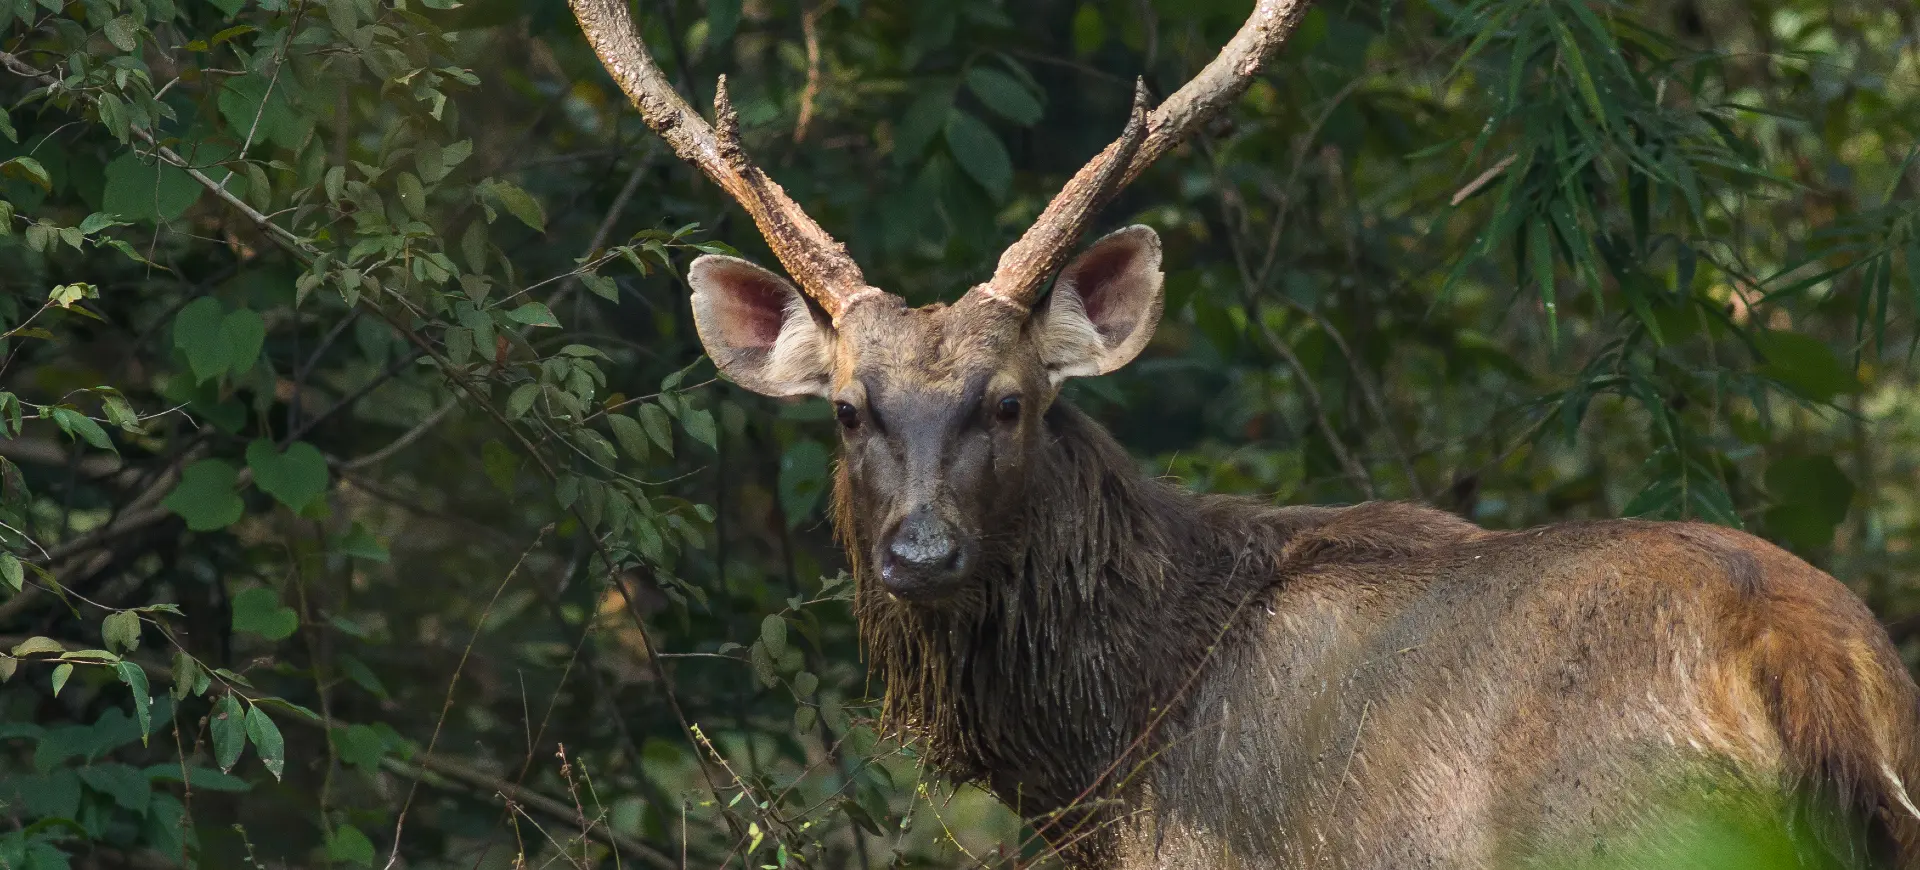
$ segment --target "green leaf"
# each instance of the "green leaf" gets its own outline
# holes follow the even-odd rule
[[[763,619],[761,630],[761,642],[766,647],[768,655],[776,660],[784,654],[786,647],[786,620],[778,614],[770,614]]]
[[[46,191],[52,191],[52,180],[50,175],[39,161],[30,157],[23,156],[10,159],[0,164],[0,176],[25,180]]]
[[[370,840],[354,826],[343,824],[334,829],[327,842],[327,857],[334,862],[371,868],[376,858],[374,847]]]
[[[410,172],[402,171],[395,178],[396,189],[403,206],[414,219],[423,221],[427,219],[427,203],[425,190],[419,178]]]
[[[596,461],[604,465],[612,465],[617,461],[618,455],[613,446],[606,438],[592,429],[583,428],[577,431],[577,440],[583,444],[583,450]]]
[[[345,728],[333,728],[330,732],[330,737],[342,761],[356,766],[369,773],[377,772],[381,761],[386,753],[386,744],[377,730],[367,725],[356,724]]]
[[[942,129],[952,109],[954,90],[950,83],[943,82],[935,84],[922,84],[919,94],[895,127],[893,159],[901,165],[906,165],[919,157]]]
[[[1766,529],[1770,534],[1802,552],[1824,549],[1832,544],[1836,528],[1845,520],[1853,501],[1855,485],[1830,455],[1779,458],[1768,465],[1765,476],[1766,489],[1776,503],[1765,514]]]
[[[245,196],[247,203],[263,213],[273,211],[273,194],[272,183],[264,168],[257,162],[249,161],[241,168],[245,175]]]
[[[342,654],[337,662],[345,675],[355,683],[376,697],[383,699],[390,697],[387,689],[367,664],[358,658],[348,654]]]
[[[1753,341],[1762,354],[1763,362],[1757,370],[1760,374],[1779,382],[1801,396],[1817,402],[1829,401],[1838,395],[1856,393],[1861,386],[1854,374],[1824,342],[1812,336],[1794,332],[1766,330],[1756,332]]]
[[[139,770],[127,765],[118,763],[104,763],[86,766],[77,771],[80,778],[88,787],[110,798],[121,807],[136,813],[145,813],[152,794],[151,782],[147,776]]]
[[[462,327],[449,327],[444,334],[445,355],[450,363],[455,366],[464,366],[471,360],[474,347],[474,338],[472,330]]]
[[[1072,21],[1072,41],[1075,54],[1081,57],[1090,56],[1104,45],[1107,35],[1105,24],[1097,4],[1090,2],[1082,2]]]
[[[764,644],[755,642],[750,649],[749,660],[754,673],[763,686],[770,688],[776,684],[778,680],[777,670]]]
[[[103,411],[110,423],[126,432],[137,433],[142,431],[138,417],[125,398],[118,394],[111,393],[102,397]]]
[[[139,48],[139,26],[130,16],[122,15],[109,20],[103,27],[103,32],[110,43],[123,52],[134,52]]]
[[[645,462],[650,452],[648,439],[639,422],[633,418],[616,413],[607,415],[610,427],[623,453],[636,462]]]
[[[142,743],[146,744],[147,739],[151,732],[151,698],[148,680],[144,670],[133,662],[123,660],[115,663],[114,668],[119,679],[131,689],[136,719],[140,728]]]
[[[95,421],[83,414],[70,408],[54,407],[49,412],[55,423],[66,433],[99,449],[118,453],[103,428]]]
[[[190,694],[197,694],[196,689],[204,678],[204,672],[199,663],[183,650],[176,650],[172,661],[170,694],[176,701],[182,700]]]
[[[653,442],[669,456],[673,455],[673,445],[671,431],[671,421],[666,411],[656,403],[644,403],[636,412],[640,422]]]
[[[546,218],[540,203],[524,190],[508,182],[495,179],[484,183],[481,190],[484,195],[497,202],[515,217],[534,230],[544,233]]]
[[[230,357],[227,346],[222,339],[224,320],[222,305],[213,297],[202,297],[186,305],[176,314],[173,326],[174,347],[185,355],[197,382],[204,382],[227,371],[230,367]]]
[[[1605,128],[1608,123],[1608,115],[1584,58],[1584,54],[1565,27],[1555,21],[1555,29],[1559,38],[1561,50],[1560,55],[1574,75],[1578,89],[1586,102],[1596,123]]]
[[[83,300],[98,298],[98,291],[93,285],[85,283],[74,283],[55,286],[49,293],[48,300],[55,305],[63,309],[71,309],[73,305]]]
[[[985,106],[1001,116],[1024,126],[1031,126],[1041,119],[1043,111],[1041,104],[1025,86],[1011,75],[991,67],[975,65],[966,72],[966,82],[969,89]]]
[[[578,277],[584,287],[596,295],[611,302],[619,303],[619,293],[618,286],[612,278],[596,274],[582,273]]]
[[[794,692],[802,698],[810,696],[817,690],[819,682],[817,675],[807,671],[803,671],[794,677],[792,684]]]
[[[490,439],[482,445],[483,468],[494,486],[504,493],[511,495],[515,490],[515,482],[520,462],[518,454],[496,439]]]
[[[170,221],[179,217],[197,202],[203,191],[202,186],[183,170],[169,165],[147,162],[129,150],[106,166],[102,210],[130,220],[149,222]]]
[[[1545,219],[1535,217],[1528,226],[1528,256],[1547,319],[1549,345],[1557,348],[1559,337],[1558,310],[1555,292],[1555,277],[1550,230]]]
[[[256,439],[247,447],[246,456],[249,467],[253,470],[255,485],[284,504],[298,515],[327,490],[328,472],[324,457],[317,448],[305,441],[293,442],[284,453],[275,451],[273,443],[266,439]]]
[[[129,653],[138,648],[141,638],[141,621],[138,614],[129,610],[122,610],[108,615],[103,622],[102,628],[103,642],[110,651]]]
[[[218,459],[202,459],[184,469],[179,483],[162,503],[163,507],[183,517],[193,531],[210,531],[223,528],[238,520],[243,514],[244,504],[235,492],[237,472],[230,464]]]
[[[712,449],[717,450],[717,435],[713,418],[711,413],[702,409],[692,409],[683,414],[681,418],[682,427],[690,437]]]
[[[107,228],[126,225],[125,222],[117,220],[111,215],[101,212],[96,212],[91,214],[81,222],[78,228],[83,234],[90,235],[98,233]]]
[[[265,337],[265,320],[257,313],[247,309],[239,309],[229,313],[222,319],[218,333],[218,341],[224,346],[229,370],[236,377],[242,375],[251,370],[259,356]]]
[[[0,581],[13,591],[18,592],[24,587],[24,571],[22,563],[15,555],[9,552],[0,551]]]
[[[251,137],[255,143],[266,141],[291,149],[299,147],[313,125],[312,116],[300,110],[295,93],[297,85],[293,76],[285,69],[278,76],[257,72],[228,78],[219,92],[217,101],[220,114],[226,121],[235,142],[242,142]],[[218,171],[209,173],[217,180],[223,175]]]
[[[235,631],[254,634],[270,641],[279,641],[291,636],[298,627],[299,619],[295,611],[280,604],[279,595],[273,588],[255,586],[240,593],[231,602],[232,626]]]
[[[514,321],[531,326],[550,327],[557,328],[561,326],[549,308],[545,304],[537,302],[528,302],[509,312],[507,316]]]
[[[782,454],[778,485],[779,500],[790,526],[796,527],[808,519],[825,491],[828,471],[828,453],[819,442],[808,439],[795,442]]]
[[[257,698],[256,703],[264,707],[277,709],[300,716],[311,722],[320,722],[321,718],[319,714],[308,708],[294,703],[283,698],[270,696]]]
[[[247,709],[245,725],[247,734],[268,770],[278,781],[281,777],[284,767],[284,742],[278,727],[259,706],[255,705]]]
[[[18,657],[49,653],[63,653],[66,649],[61,643],[48,637],[40,636],[33,636],[14,646],[11,652],[11,656]]]
[[[540,385],[536,383],[527,383],[518,387],[509,395],[505,410],[508,418],[517,420],[522,417],[528,412],[539,395]]]
[[[390,562],[390,555],[386,547],[380,543],[364,525],[356,521],[346,534],[342,535],[335,543],[335,550],[343,555],[383,563]]]
[[[962,110],[956,109],[949,113],[945,128],[945,138],[955,159],[966,173],[984,188],[996,200],[1004,198],[1010,186],[1012,178],[1011,160],[1000,139],[978,118]]]
[[[246,5],[249,0],[208,0],[209,4],[222,11],[229,19],[238,14]]]
[[[216,763],[223,773],[230,772],[244,751],[246,744],[246,731],[245,713],[235,695],[228,691],[217,703],[210,719],[210,728]]]
[[[53,696],[57,698],[73,671],[74,665],[67,663],[61,663],[53,670],[51,678],[51,688]]]

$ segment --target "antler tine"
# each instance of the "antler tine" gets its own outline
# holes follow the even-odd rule
[[[1047,277],[1060,267],[1101,204],[1116,190],[1147,136],[1149,96],[1143,79],[1138,80],[1127,127],[1118,139],[1077,174],[1050,203],[1030,229],[1001,255],[993,277],[981,290],[986,297],[1024,310],[1029,307]]]
[[[1134,124],[1073,177],[1025,235],[1004,253],[992,279],[977,289],[987,297],[1024,309],[1031,306],[1046,278],[1061,265],[1098,208],[1156,160],[1237,99],[1302,18],[1311,0],[1257,0],[1254,10],[1238,32],[1205,68],[1151,113],[1142,136],[1134,132]],[[1142,113],[1144,84],[1136,90],[1135,115]]]
[[[886,293],[866,284],[861,270],[842,245],[822,229],[770,178],[747,158],[739,142],[738,119],[728,99],[723,75],[715,96],[715,129],[680,97],[650,56],[627,9],[627,0],[571,0],[571,7],[594,52],[637,109],[646,123],[683,159],[697,167],[745,208],[788,274],[836,320],[857,301]]]

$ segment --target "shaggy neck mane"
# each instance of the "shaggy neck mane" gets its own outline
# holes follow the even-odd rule
[[[1048,411],[1046,429],[1028,462],[1027,499],[1003,528],[988,529],[980,572],[959,598],[936,607],[911,606],[888,596],[867,562],[872,538],[851,500],[844,464],[835,488],[835,519],[856,579],[855,609],[874,672],[885,682],[885,720],[924,739],[932,765],[955,780],[983,783],[1024,816],[1044,814],[1125,789],[1139,765],[1176,725],[1180,695],[1209,657],[1207,653],[1249,611],[1264,612],[1263,595],[1277,582],[1279,557],[1294,534],[1338,512],[1323,508],[1280,508],[1249,499],[1196,495],[1142,476],[1119,444],[1085,415],[1061,402]]]

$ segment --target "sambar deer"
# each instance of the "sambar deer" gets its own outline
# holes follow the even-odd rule
[[[650,126],[744,207],[795,284],[736,257],[700,256],[689,269],[695,325],[717,367],[738,384],[770,396],[815,396],[831,402],[843,437],[833,496],[834,522],[856,581],[855,610],[890,721],[922,740],[932,764],[957,781],[980,783],[1033,823],[1070,865],[1088,867],[1247,868],[1920,866],[1920,815],[1907,786],[1920,780],[1920,694],[1872,613],[1838,581],[1762,540],[1710,524],[1591,521],[1500,533],[1421,506],[1279,507],[1251,498],[1193,494],[1145,476],[1106,431],[1057,397],[1065,379],[1110,373],[1142,351],[1161,314],[1159,238],[1145,226],[1122,228],[1066,261],[1097,209],[1128,181],[1240,95],[1299,19],[1307,0],[1261,0],[1233,40],[1199,75],[1149,114],[1141,87],[1124,134],[1079,172],[983,282],[952,303],[915,308],[866,282],[850,255],[744,155],[722,78],[712,127],[678,96],[648,55],[621,0],[571,0],[588,41]]]

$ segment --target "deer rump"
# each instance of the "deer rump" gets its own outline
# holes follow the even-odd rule
[[[1243,498],[1193,494],[1147,478],[1105,431],[1058,398],[1063,380],[1112,372],[1144,347],[1162,310],[1159,238],[1146,226],[1113,232],[1067,263],[1072,248],[1111,194],[1240,96],[1304,13],[1307,0],[1256,0],[1252,16],[1212,63],[1150,113],[1142,86],[1122,135],[1075,176],[983,282],[954,302],[915,308],[867,282],[847,252],[746,157],[722,79],[712,126],[677,95],[645,50],[623,0],[570,0],[589,43],[653,130],[743,206],[794,283],[743,260],[707,255],[689,267],[694,320],[711,358],[731,380],[758,393],[828,399],[843,432],[833,516],[855,579],[855,611],[890,722],[915,736],[938,771],[992,789],[1073,866],[1137,868],[1920,868],[1920,812],[1908,790],[1920,781],[1920,694],[1873,615],[1838,581],[1757,538],[1713,526],[1613,521],[1494,533],[1428,508],[1391,503],[1285,508]]]

